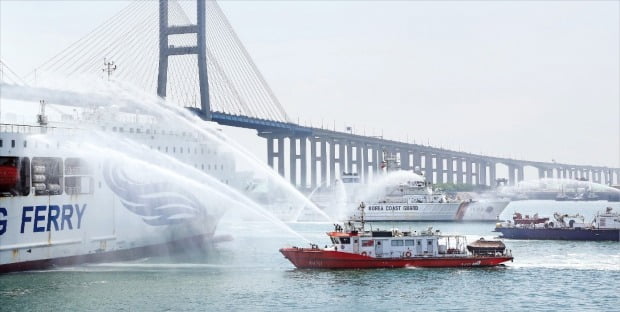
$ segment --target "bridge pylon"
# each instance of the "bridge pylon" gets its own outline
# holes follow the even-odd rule
[[[197,58],[199,81],[199,88],[202,117],[207,120],[211,120],[211,113],[209,97],[209,89],[207,69],[206,30],[206,7],[205,0],[196,0],[197,6],[197,23],[194,25],[172,26],[168,25],[168,0],[159,0],[159,58],[158,79],[157,92],[158,96],[165,98],[166,94],[168,70],[168,56],[197,54]],[[181,34],[196,34],[196,46],[171,47],[168,42],[169,36]]]

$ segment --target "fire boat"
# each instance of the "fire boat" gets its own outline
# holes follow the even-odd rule
[[[383,230],[366,230],[363,215],[364,206],[360,206],[362,218],[357,220],[353,219],[345,222],[344,226],[335,223],[333,231],[327,233],[333,245],[322,248],[312,243],[310,248],[293,247],[280,249],[281,253],[299,269],[355,269],[378,268],[430,267],[440,268],[455,267],[488,267],[497,266],[505,262],[513,260],[512,254],[501,241],[480,239],[471,244],[467,244],[466,237],[461,235],[442,235],[439,230],[433,231],[432,227],[420,232],[415,231]]]

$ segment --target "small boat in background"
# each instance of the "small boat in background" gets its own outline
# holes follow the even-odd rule
[[[584,218],[580,215],[571,215],[555,213],[554,216],[555,221],[549,221],[549,218],[539,218],[536,213],[532,219],[527,216],[523,219],[520,214],[515,213],[514,222],[508,221],[496,224],[495,232],[503,233],[501,238],[518,239],[557,240],[609,241],[620,241],[620,213],[614,212],[611,207],[607,207],[604,213],[597,213],[592,223],[584,223]]]

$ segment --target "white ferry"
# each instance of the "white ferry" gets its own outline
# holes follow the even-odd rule
[[[129,145],[143,145],[145,150],[169,159],[166,154],[215,178],[223,185],[235,183],[235,163],[231,156],[223,153],[200,137],[177,126],[162,124],[156,117],[111,110],[109,106],[104,109],[63,106],[63,102],[47,103],[48,109],[54,109],[59,120],[54,120],[44,113],[45,104],[21,99],[1,98],[0,149],[0,273],[90,262],[128,259],[166,251],[176,251],[184,247],[194,248],[211,239],[223,211],[219,202],[200,191],[171,180],[169,176],[158,174],[148,167],[138,166],[134,160],[139,157],[149,158],[148,152],[144,156],[129,155],[123,162],[104,151],[87,150],[78,137],[95,129],[120,141],[129,139]],[[25,116],[21,121],[15,111],[30,112],[40,106],[41,110],[38,115]],[[170,164],[167,169],[175,170],[175,164]]]

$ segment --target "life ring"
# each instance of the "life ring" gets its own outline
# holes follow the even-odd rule
[[[368,252],[364,251],[360,254],[363,256],[367,256],[367,253]]]
[[[408,250],[405,254],[406,257],[411,257],[412,255],[413,254],[409,251]]]

